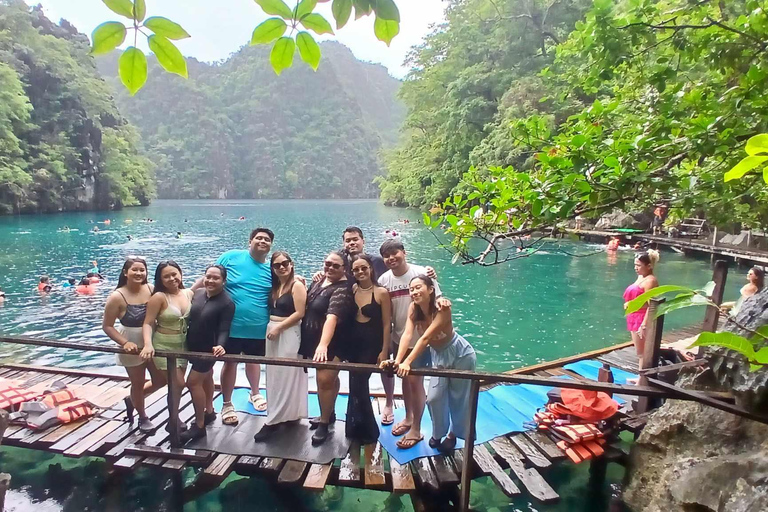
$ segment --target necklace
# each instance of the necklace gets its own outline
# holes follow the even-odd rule
[[[372,290],[374,288],[373,283],[371,286],[367,288],[359,287],[359,290],[366,291]]]

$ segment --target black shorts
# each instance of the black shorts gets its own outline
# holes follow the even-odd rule
[[[243,354],[251,356],[265,356],[265,347],[266,349],[265,339],[235,338],[229,338],[225,348],[227,354],[234,355],[238,355]]]
[[[189,358],[188,360],[191,366],[191,370],[201,373],[205,373],[209,372],[213,367],[216,361],[210,360],[205,360],[193,358]]]

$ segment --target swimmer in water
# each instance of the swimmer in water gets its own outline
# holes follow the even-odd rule
[[[1,287],[0,288],[0,304],[3,304],[5,300],[6,296],[5,292],[3,291]]]
[[[40,277],[37,289],[40,292],[46,292],[46,293],[51,291],[52,287],[50,283],[50,279],[48,275],[44,275]]]
[[[95,290],[91,283],[90,279],[88,277],[84,277],[76,287],[75,292],[82,295],[91,295],[95,293]]]
[[[111,220],[109,219],[105,219],[104,222],[105,225],[109,225],[111,224]]]
[[[100,270],[99,268],[98,261],[97,260],[93,260],[91,261],[92,267],[88,272],[90,274],[100,274]]]
[[[98,227],[99,226],[95,226],[91,229],[93,230],[91,231],[95,233],[100,231]]]
[[[178,231],[176,234],[175,238],[177,239],[181,239],[182,237],[182,232]]]
[[[128,241],[132,241],[133,240],[133,236],[131,235],[127,235],[127,239]]]
[[[246,217],[242,216],[237,220],[243,221],[246,219],[244,218]]]
[[[68,278],[66,282],[61,285],[62,288],[71,288],[75,286],[76,286],[76,279],[74,278]]]

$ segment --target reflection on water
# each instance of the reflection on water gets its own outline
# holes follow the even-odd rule
[[[397,230],[412,262],[436,267],[443,292],[453,301],[455,327],[476,347],[480,369],[499,371],[590,350],[627,340],[621,299],[624,288],[635,280],[632,251],[579,257],[563,254],[556,245],[565,244],[571,254],[587,254],[600,247],[559,241],[537,253],[500,266],[482,268],[451,263],[449,255],[419,223],[418,212],[388,208],[371,201],[159,201],[149,207],[107,213],[86,213],[0,218],[0,284],[8,298],[0,310],[0,334],[25,335],[110,345],[100,326],[104,301],[117,282],[118,272],[127,255],[143,256],[150,262],[150,274],[159,260],[175,259],[185,271],[184,281],[189,285],[222,251],[246,247],[251,228],[267,225],[277,233],[274,248],[288,251],[296,262],[297,272],[307,277],[320,268],[325,254],[341,245],[341,231],[350,224],[363,228],[369,252],[375,252],[390,230]],[[174,510],[170,481],[165,473],[144,469],[116,484],[107,478],[107,466],[99,460],[80,461],[22,450],[0,449],[0,469],[13,473],[12,510],[54,510]],[[563,499],[559,505],[544,507],[521,499],[510,502],[491,481],[473,484],[473,503],[478,510],[602,510],[602,501],[583,497],[586,467],[563,466],[553,470]],[[222,488],[186,506],[184,510],[252,510],[255,501],[265,510],[286,510],[285,499],[261,481],[231,477]],[[332,490],[320,495],[293,493],[294,507],[315,510],[411,510],[410,501],[374,491]],[[69,367],[96,367],[118,372],[113,355],[2,345],[0,360]],[[657,272],[660,282],[700,287],[711,277],[709,263],[664,252]],[[84,276],[96,258],[107,281],[98,285],[95,295],[85,297],[56,285]],[[665,323],[671,329],[702,319],[703,309],[673,314]],[[41,274],[51,275],[55,291],[41,296],[35,288]],[[736,298],[742,279],[731,279],[725,297]],[[112,223],[95,234],[91,229],[108,216]],[[116,502],[111,489],[116,485],[122,490]],[[410,224],[398,223],[408,217]]]

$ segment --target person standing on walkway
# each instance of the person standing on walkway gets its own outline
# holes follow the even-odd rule
[[[306,314],[302,322],[300,354],[318,363],[343,360],[351,323],[354,313],[354,300],[352,291],[345,273],[343,255],[335,250],[324,259],[324,280],[311,286],[307,298]],[[317,368],[316,377],[321,416],[310,420],[310,428],[317,429],[312,437],[312,445],[318,445],[324,443],[328,436],[329,425],[335,422],[335,404],[339,389],[338,370]]]
[[[271,256],[272,286],[269,302],[270,321],[267,328],[266,357],[279,358],[298,359],[301,342],[301,325],[305,312],[307,293],[304,283],[295,278],[294,262],[286,251],[276,251]],[[271,366],[267,371],[267,387],[269,391],[269,405],[266,423],[253,439],[258,442],[265,441],[278,430],[280,425],[289,422],[293,422],[308,416],[308,374],[303,367]]]
[[[189,317],[189,324],[186,340],[187,351],[208,353],[218,357],[226,354],[226,346],[236,306],[224,289],[227,278],[226,269],[219,265],[209,265],[204,274],[204,289],[199,289],[194,292]],[[206,436],[206,426],[216,419],[213,404],[214,387],[213,374],[214,361],[191,358],[189,360],[191,367],[186,383],[191,395],[195,414],[194,423],[180,436],[183,443]]]
[[[230,334],[227,346],[227,354],[234,355],[264,356],[267,325],[269,321],[268,301],[272,287],[272,276],[269,264],[266,260],[270,252],[275,234],[268,228],[259,227],[251,231],[248,250],[233,250],[223,253],[215,263],[225,268],[227,275],[225,289],[235,304],[235,313],[230,330]],[[235,385],[237,373],[237,363],[226,362],[221,373],[221,386],[224,403],[221,410],[222,422],[227,425],[237,425],[238,418],[231,400]],[[260,364],[247,363],[245,373],[251,387],[249,400],[257,411],[264,411],[268,408],[266,400],[259,392]],[[201,277],[192,288],[196,289],[204,285]]]
[[[372,258],[364,253],[352,257],[351,268],[357,282],[353,288],[356,307],[352,336],[348,339],[345,351],[347,360],[352,363],[377,364],[389,358],[391,335],[391,301],[387,289],[378,285]],[[379,429],[373,411],[370,395],[369,383],[371,371],[361,372],[349,371],[349,397],[346,424],[346,437],[358,440],[363,444],[375,443],[379,436]]]
[[[135,256],[127,258],[121,271],[115,291],[107,298],[102,324],[103,331],[123,349],[124,353],[116,355],[117,364],[125,368],[131,384],[130,391],[130,403],[137,413],[139,428],[143,431],[152,431],[155,427],[146,414],[144,397],[163,386],[166,379],[151,359],[145,361],[139,355],[144,346],[142,330],[148,303],[152,295],[152,288],[147,279],[147,265],[144,259]],[[147,382],[145,376],[148,369],[151,381]],[[121,323],[115,328],[116,319]]]
[[[411,279],[423,274],[427,275],[429,269],[417,265],[409,264],[406,258],[406,254],[403,244],[397,240],[387,240],[381,245],[380,252],[389,270],[383,275],[379,277],[379,284],[388,290],[392,305],[392,348],[395,354],[399,354],[401,338],[406,326],[411,299],[409,289]],[[426,395],[422,376],[409,375],[402,380],[403,390],[403,396],[406,412],[406,417],[392,427],[392,435],[397,436],[407,434],[413,424],[420,425],[426,401]],[[429,351],[422,351],[419,358],[412,362],[413,368],[422,368],[430,366],[430,358]],[[450,306],[450,301],[441,297],[441,292],[436,280],[434,285],[437,298],[437,307]],[[403,349],[405,357],[413,347],[415,340],[409,340]],[[416,437],[411,436],[402,442],[415,444]]]
[[[625,310],[628,303],[651,289],[660,285],[654,274],[654,269],[659,260],[659,254],[657,250],[650,249],[645,252],[637,254],[634,261],[634,269],[637,275],[636,281],[627,287],[623,295]],[[626,315],[627,329],[631,335],[641,367],[646,337],[646,331],[648,306],[646,303],[640,310]]]
[[[424,351],[429,350],[433,368],[474,371],[476,367],[476,354],[472,346],[453,329],[450,305],[438,310],[436,302],[436,286],[432,279],[423,274],[411,279],[409,292],[412,302],[409,308],[407,324],[401,340],[401,345],[395,363],[398,375],[403,378],[408,378],[413,364],[421,358]],[[452,452],[456,445],[457,437],[465,440],[468,432],[467,407],[470,401],[471,381],[467,379],[431,377],[429,394],[427,402],[434,429],[428,446],[446,453]],[[408,448],[423,440],[416,418],[407,435],[397,443],[400,448]],[[405,347],[413,338],[418,338],[409,352]]]

